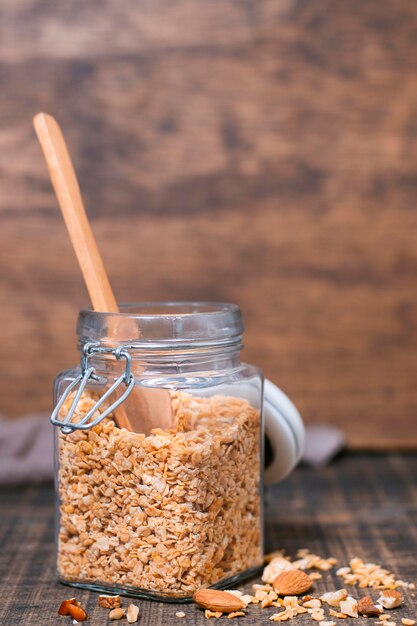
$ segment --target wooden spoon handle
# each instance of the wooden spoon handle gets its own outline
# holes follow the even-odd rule
[[[44,113],[39,113],[34,118],[34,127],[44,155],[55,192],[87,287],[94,310],[104,312],[118,312],[118,307],[93,234],[86,214],[74,168],[61,129],[53,117]]]
[[[46,161],[49,173],[66,225],[73,246],[92,302],[94,310],[104,312],[118,312],[118,307],[100,254],[86,214],[74,168],[61,130],[55,119],[51,116],[40,112],[34,118],[34,127]],[[118,425],[129,430],[133,430],[129,420],[123,407],[117,407],[115,414]]]

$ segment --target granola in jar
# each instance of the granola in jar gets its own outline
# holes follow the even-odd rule
[[[97,587],[144,590],[161,597],[189,597],[197,590],[262,565],[260,414],[246,399],[229,396],[200,397],[179,391],[172,391],[171,398],[175,426],[166,431],[155,429],[147,436],[118,428],[110,417],[90,430],[58,435],[59,528],[57,566],[60,580],[71,583],[92,584]],[[85,391],[77,408],[80,419],[96,402],[97,394]],[[62,409],[63,415],[72,401],[71,395]]]

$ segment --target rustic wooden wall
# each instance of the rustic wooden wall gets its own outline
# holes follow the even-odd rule
[[[417,73],[417,4],[412,0],[352,0],[346,3],[335,0],[167,0],[46,2],[41,0],[3,0],[0,9],[0,234],[1,333],[0,412],[11,415],[48,409],[53,374],[76,361],[74,330],[77,309],[88,301],[31,126],[31,116],[41,109],[55,114],[64,127],[78,170],[86,201],[119,301],[155,299],[211,299],[240,302],[246,319],[246,359],[258,364],[293,397],[309,423],[328,422],[345,427],[353,447],[417,446],[417,211]]]

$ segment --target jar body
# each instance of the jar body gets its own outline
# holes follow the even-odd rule
[[[111,414],[93,428],[64,434],[57,429],[56,440],[57,534],[57,571],[61,582],[117,593],[177,601],[189,599],[198,588],[210,586],[229,586],[251,574],[263,564],[262,473],[263,468],[262,377],[258,368],[239,363],[237,349],[212,349],[182,351],[169,347],[162,354],[144,357],[139,349],[132,349],[132,370],[137,388],[166,390],[172,407],[173,423],[169,429],[156,428],[147,434],[134,433],[118,427]],[[99,357],[94,362],[97,379],[89,382],[77,404],[75,420],[81,419],[103,393],[117,374],[114,360]],[[76,369],[58,375],[55,385],[55,401],[59,399],[78,373]],[[65,416],[74,394],[64,402],[61,411]]]

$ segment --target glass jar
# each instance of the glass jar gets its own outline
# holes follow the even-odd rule
[[[263,560],[263,441],[262,408],[263,379],[260,369],[240,362],[243,328],[240,310],[235,304],[195,303],[153,303],[120,307],[121,313],[101,313],[86,309],[80,312],[77,327],[83,366],[60,373],[55,382],[55,410],[51,421],[61,427],[56,429],[57,569],[59,579],[66,584],[114,593],[176,601],[189,599],[198,588],[212,586],[228,588],[257,571]],[[146,394],[149,399],[154,429],[147,433],[133,432],[119,427],[118,410],[129,418],[134,394]],[[152,416],[152,393],[163,393],[172,411],[171,424],[167,427],[164,416],[156,411]]]

